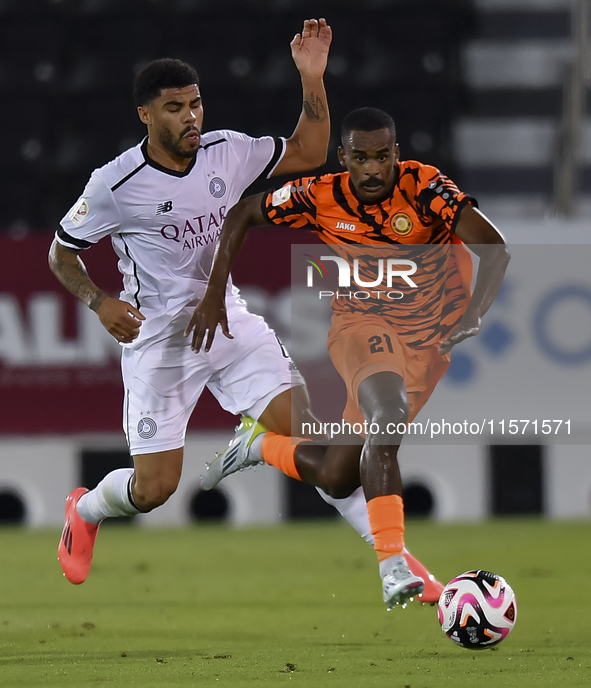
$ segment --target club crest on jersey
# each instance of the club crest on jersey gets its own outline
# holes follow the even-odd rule
[[[222,179],[218,177],[214,177],[209,184],[209,190],[212,196],[217,199],[223,197],[226,192],[226,184]]]
[[[348,223],[340,221],[338,221],[336,227],[336,229],[343,229],[349,231],[355,231],[357,226],[353,223]]]
[[[392,217],[390,223],[392,229],[397,235],[401,236],[405,236],[409,234],[412,230],[413,226],[412,219],[405,213],[398,213]]]
[[[89,209],[88,205],[85,199],[81,198],[77,204],[73,207],[69,215],[70,220],[76,225],[80,223],[84,218],[87,214]]]
[[[290,199],[291,193],[291,186],[285,186],[273,192],[272,199],[272,206],[275,207],[279,206],[285,203]]]
[[[159,214],[167,213],[171,211],[173,207],[173,204],[172,200],[168,200],[158,204],[157,206],[156,215],[161,215]]]

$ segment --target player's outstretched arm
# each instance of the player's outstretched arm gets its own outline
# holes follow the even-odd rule
[[[231,208],[225,220],[216,251],[206,292],[194,312],[185,332],[185,338],[193,331],[192,350],[199,353],[207,332],[204,349],[207,353],[210,349],[219,323],[223,333],[227,338],[233,338],[229,330],[225,305],[225,292],[230,271],[240,251],[250,227],[265,222],[261,208],[261,201],[265,194],[260,194],[243,199]]]
[[[302,111],[295,130],[287,141],[285,154],[275,169],[272,176],[310,170],[320,166],[326,161],[330,134],[330,123],[327,99],[323,81],[323,76],[326,68],[330,44],[332,39],[332,31],[324,18],[306,20],[301,34],[297,33],[291,43],[292,56],[301,76],[303,92],[303,100]]]
[[[480,258],[474,291],[466,311],[460,322],[458,328],[439,346],[439,353],[444,354],[450,351],[452,347],[467,338],[476,335],[480,330],[482,317],[487,311],[493,302],[500,289],[510,258],[504,238],[492,223],[478,210],[468,204],[463,209],[456,227],[456,235]]]
[[[139,334],[141,323],[145,318],[140,311],[127,302],[108,296],[98,288],[90,278],[82,261],[79,256],[78,252],[64,246],[54,239],[50,249],[48,260],[50,268],[62,285],[91,309],[96,312],[102,324],[113,337],[121,342],[128,343],[136,339]]]

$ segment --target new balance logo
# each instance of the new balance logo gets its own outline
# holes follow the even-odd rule
[[[173,202],[170,200],[168,200],[157,205],[156,215],[167,213],[171,211],[173,206]]]
[[[338,223],[337,221],[336,229],[343,229],[349,231],[355,231],[357,226],[353,223],[347,223],[339,221]]]

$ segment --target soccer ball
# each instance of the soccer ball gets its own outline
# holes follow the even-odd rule
[[[517,616],[517,606],[514,591],[501,576],[483,570],[473,570],[462,574],[452,579],[442,591],[438,604],[438,616],[442,629],[449,638],[457,644],[467,649],[484,649],[493,647],[502,641],[513,629]]]

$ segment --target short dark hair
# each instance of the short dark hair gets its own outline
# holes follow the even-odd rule
[[[389,114],[382,110],[370,107],[363,107],[355,110],[346,115],[341,124],[341,140],[343,143],[352,131],[362,131],[369,132],[379,130],[384,128],[389,129],[395,136],[396,130],[394,120]]]
[[[171,58],[163,58],[151,62],[137,73],[134,84],[134,98],[136,106],[144,106],[159,96],[162,89],[173,88],[182,88],[194,84],[199,85],[199,78],[196,70],[186,63],[180,60]]]

